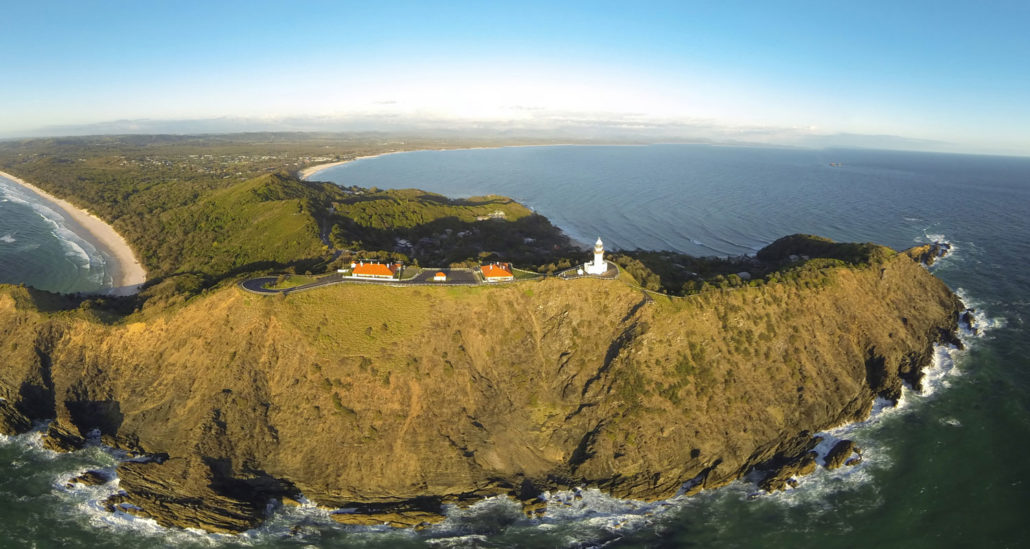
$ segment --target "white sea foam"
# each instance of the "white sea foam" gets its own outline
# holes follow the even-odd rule
[[[196,529],[174,529],[162,527],[153,519],[136,516],[130,512],[135,506],[123,503],[115,507],[115,511],[109,511],[105,503],[108,498],[121,492],[114,465],[103,467],[82,467],[58,475],[54,483],[54,490],[59,496],[80,519],[94,529],[122,534],[128,533],[141,538],[158,539],[173,546],[185,544],[216,547],[235,537],[204,532]],[[100,472],[112,480],[103,484],[92,486],[74,483],[69,486],[70,480],[90,470]],[[108,460],[98,459],[99,465]]]
[[[16,242],[17,240],[13,235],[12,233],[9,233],[2,236],[0,236],[0,242],[8,243],[8,244]]]
[[[961,367],[962,359],[968,355],[968,349],[988,332],[1003,324],[999,319],[992,319],[979,307],[976,312],[978,331],[960,330],[959,337],[966,350],[962,350],[952,345],[935,345],[932,362],[924,370],[921,391],[904,386],[897,404],[879,397],[875,399],[869,417],[862,421],[848,424],[817,434],[823,440],[813,449],[818,455],[818,461],[821,465],[829,451],[839,440],[853,440],[861,450],[862,461],[856,465],[842,467],[832,471],[820,467],[810,475],[798,478],[798,487],[770,494],[759,491],[754,483],[761,479],[761,474],[754,474],[714,492],[728,492],[724,497],[737,497],[744,490],[748,498],[774,502],[791,507],[805,506],[809,513],[833,512],[833,506],[818,505],[831,494],[843,490],[865,490],[872,493],[862,500],[871,505],[878,505],[877,488],[873,482],[872,471],[891,467],[890,453],[877,435],[878,427],[890,418],[915,412],[921,408],[920,404],[936,397],[962,375]],[[958,429],[963,425],[956,418],[946,417],[939,420],[942,424]],[[958,289],[957,293],[966,305],[974,303],[964,291]]]
[[[974,320],[972,330],[964,322],[960,322],[960,339],[965,343],[980,339],[987,337],[990,332],[1006,325],[1006,319],[1003,317],[989,317],[985,308],[985,304],[969,295],[965,289],[961,287],[955,290],[955,293],[966,307],[971,314]]]
[[[663,521],[675,520],[684,511],[722,501],[761,502],[804,510],[810,517],[835,512],[833,506],[820,504],[841,491],[866,490],[870,495],[862,499],[865,505],[880,505],[878,490],[873,481],[874,472],[891,466],[890,453],[877,436],[877,428],[888,418],[917,411],[920,403],[936,396],[961,374],[960,363],[966,352],[951,346],[937,345],[931,365],[925,371],[922,392],[905,386],[897,404],[877,397],[869,418],[817,434],[824,439],[815,447],[820,465],[833,445],[844,439],[854,440],[862,450],[862,463],[830,471],[820,466],[813,474],[798,478],[798,487],[771,494],[763,493],[755,486],[761,475],[756,473],[726,486],[690,497],[680,496],[654,503],[614,498],[594,489],[548,492],[542,496],[549,504],[541,516],[531,519],[522,514],[520,504],[506,496],[491,497],[465,508],[447,506],[445,520],[420,532],[393,529],[385,526],[342,526],[331,519],[332,512],[304,499],[300,506],[277,506],[263,526],[232,537],[191,530],[167,529],[126,512],[108,512],[102,502],[120,489],[112,466],[105,470],[113,479],[102,486],[63,488],[69,479],[85,471],[81,468],[61,474],[54,482],[55,488],[93,528],[128,532],[145,538],[160,539],[162,543],[202,546],[261,545],[276,539],[318,544],[325,531],[344,531],[355,539],[365,538],[372,544],[387,544],[390,539],[407,540],[417,539],[436,547],[463,547],[490,544],[492,536],[527,529],[534,530],[561,545],[602,545],[624,533],[662,527]],[[960,335],[967,348],[997,324],[981,309],[983,331]],[[15,438],[21,443],[38,447],[44,424],[31,434],[0,439],[0,444]],[[962,426],[955,418],[942,418],[938,421],[955,429]],[[964,304],[973,302],[965,292],[959,292]]]
[[[106,261],[102,253],[91,243],[77,234],[68,227],[68,220],[60,211],[40,202],[36,195],[25,190],[22,187],[5,182],[0,186],[5,196],[10,202],[30,207],[40,218],[50,226],[52,235],[60,242],[65,251],[65,256],[74,261],[78,268],[88,272],[91,280],[97,283],[105,283]]]
[[[11,445],[16,445],[31,451],[34,457],[43,460],[49,461],[54,459],[58,454],[45,448],[43,445],[42,438],[47,429],[49,422],[44,422],[38,421],[33,423],[32,430],[22,434],[11,436],[0,435],[0,444]]]
[[[74,260],[77,260],[76,263],[80,268],[89,269],[91,265],[91,257],[84,247],[74,240],[67,238],[63,238],[57,234],[53,234],[56,238],[61,239],[63,245],[65,249],[65,256]]]
[[[891,466],[889,453],[877,439],[875,427],[891,416],[909,413],[921,402],[947,387],[946,379],[959,373],[955,361],[964,352],[950,346],[938,346],[932,363],[926,370],[922,393],[905,386],[897,405],[881,398],[876,399],[868,419],[817,434],[824,438],[815,448],[821,465],[827,453],[840,439],[854,440],[862,449],[862,463],[830,471],[820,466],[813,474],[798,478],[798,487],[771,494],[761,492],[755,484],[761,475],[755,474],[724,487],[689,497],[679,496],[664,501],[646,502],[616,498],[594,489],[549,492],[542,496],[549,503],[542,516],[531,519],[522,514],[520,503],[503,496],[489,498],[465,508],[447,506],[445,520],[420,532],[393,529],[386,526],[343,526],[331,520],[331,512],[305,499],[300,506],[280,506],[274,509],[263,526],[235,536],[210,534],[195,530],[166,529],[149,519],[143,519],[125,512],[108,512],[102,502],[120,490],[112,469],[105,470],[113,479],[102,486],[62,488],[67,481],[83,471],[71,471],[57,479],[54,489],[64,492],[72,505],[94,528],[127,531],[146,538],[159,538],[165,543],[210,546],[265,544],[272,538],[316,543],[325,530],[343,530],[356,539],[364,537],[371,543],[386,543],[391,535],[399,540],[416,538],[435,547],[466,547],[490,543],[491,536],[514,529],[534,529],[566,545],[602,545],[623,534],[661,525],[693,507],[726,500],[767,502],[792,508],[801,508],[814,515],[834,512],[833,507],[819,504],[839,491],[868,490],[872,494],[863,500],[870,506],[878,505],[877,489],[873,482],[873,471]],[[960,427],[957,421],[943,418],[947,426]],[[32,435],[21,435],[39,440],[39,431]]]

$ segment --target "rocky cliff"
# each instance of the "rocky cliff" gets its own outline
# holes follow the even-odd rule
[[[493,287],[456,288],[338,285],[282,297],[255,297],[233,286],[212,290],[181,305],[114,318],[47,305],[38,292],[9,286],[0,288],[0,431],[23,432],[32,419],[54,418],[48,438],[54,446],[74,446],[85,433],[98,429],[105,443],[155,457],[150,463],[124,463],[119,470],[124,494],[109,502],[168,524],[235,532],[260,523],[268,499],[304,496],[325,506],[358,508],[340,519],[356,523],[386,520],[402,525],[431,520],[443,504],[506,493],[530,503],[544,489],[594,485],[616,496],[647,499],[671,497],[689,480],[693,490],[725,484],[753,468],[805,452],[810,433],[867,416],[875,395],[897,398],[903,379],[916,384],[936,342],[953,340],[960,303],[945,286],[905,254],[883,253],[865,266],[815,260],[776,281],[673,299],[643,292],[626,280],[540,280]]]

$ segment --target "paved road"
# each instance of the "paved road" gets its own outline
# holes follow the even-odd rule
[[[273,289],[263,288],[268,284],[274,284],[278,279],[278,277],[262,277],[246,280],[240,283],[240,286],[247,291],[264,295],[272,295],[282,293],[290,293],[342,282],[346,279],[340,274],[331,274],[312,283],[285,289]],[[350,281],[350,279],[345,280]]]
[[[486,284],[477,277],[473,271],[453,269],[425,269],[414,277],[403,281],[376,279],[356,279],[336,273],[324,277],[312,283],[285,289],[269,289],[262,287],[268,284],[274,284],[279,277],[262,277],[245,280],[239,283],[240,287],[254,293],[264,295],[286,294],[339,283],[373,284],[406,286],[411,285],[469,285]],[[447,276],[447,280],[441,282],[432,280],[437,272],[444,272]]]
[[[257,278],[246,280],[240,283],[240,286],[246,290],[256,293],[263,294],[273,294],[280,293],[280,290],[272,290],[264,288],[264,285],[274,283],[277,279],[277,277],[260,277],[262,278]]]

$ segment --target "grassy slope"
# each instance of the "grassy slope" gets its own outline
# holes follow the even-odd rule
[[[179,261],[182,270],[196,269],[206,274],[216,276],[253,264],[268,262],[287,264],[300,260],[320,258],[325,251],[320,239],[320,228],[311,208],[319,189],[309,189],[287,177],[272,174],[263,176],[212,192],[188,207],[166,212],[161,219],[170,240],[178,241]]]

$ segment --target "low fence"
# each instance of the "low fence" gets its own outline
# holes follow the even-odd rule
[[[564,280],[573,280],[583,278],[596,278],[606,280],[617,280],[622,270],[616,263],[608,262],[612,273],[603,275],[578,274],[573,268],[556,274],[549,275],[518,269],[512,270],[535,275],[533,278],[514,279],[510,281],[498,282],[487,282],[481,279],[477,269],[470,268],[424,269],[421,271],[457,271],[470,272],[478,278],[476,282],[433,281],[429,280],[415,281],[411,279],[405,280],[369,279],[341,276],[335,280],[321,281],[306,285],[278,290],[269,289],[258,291],[245,286],[247,281],[239,282],[239,286],[246,291],[260,295],[268,295],[287,294],[311,290],[326,286],[344,283],[369,284],[391,287],[468,287],[490,285],[499,285],[551,278],[556,278]],[[672,298],[682,299],[690,296],[676,296],[648,289],[622,280],[623,284],[651,295]]]

